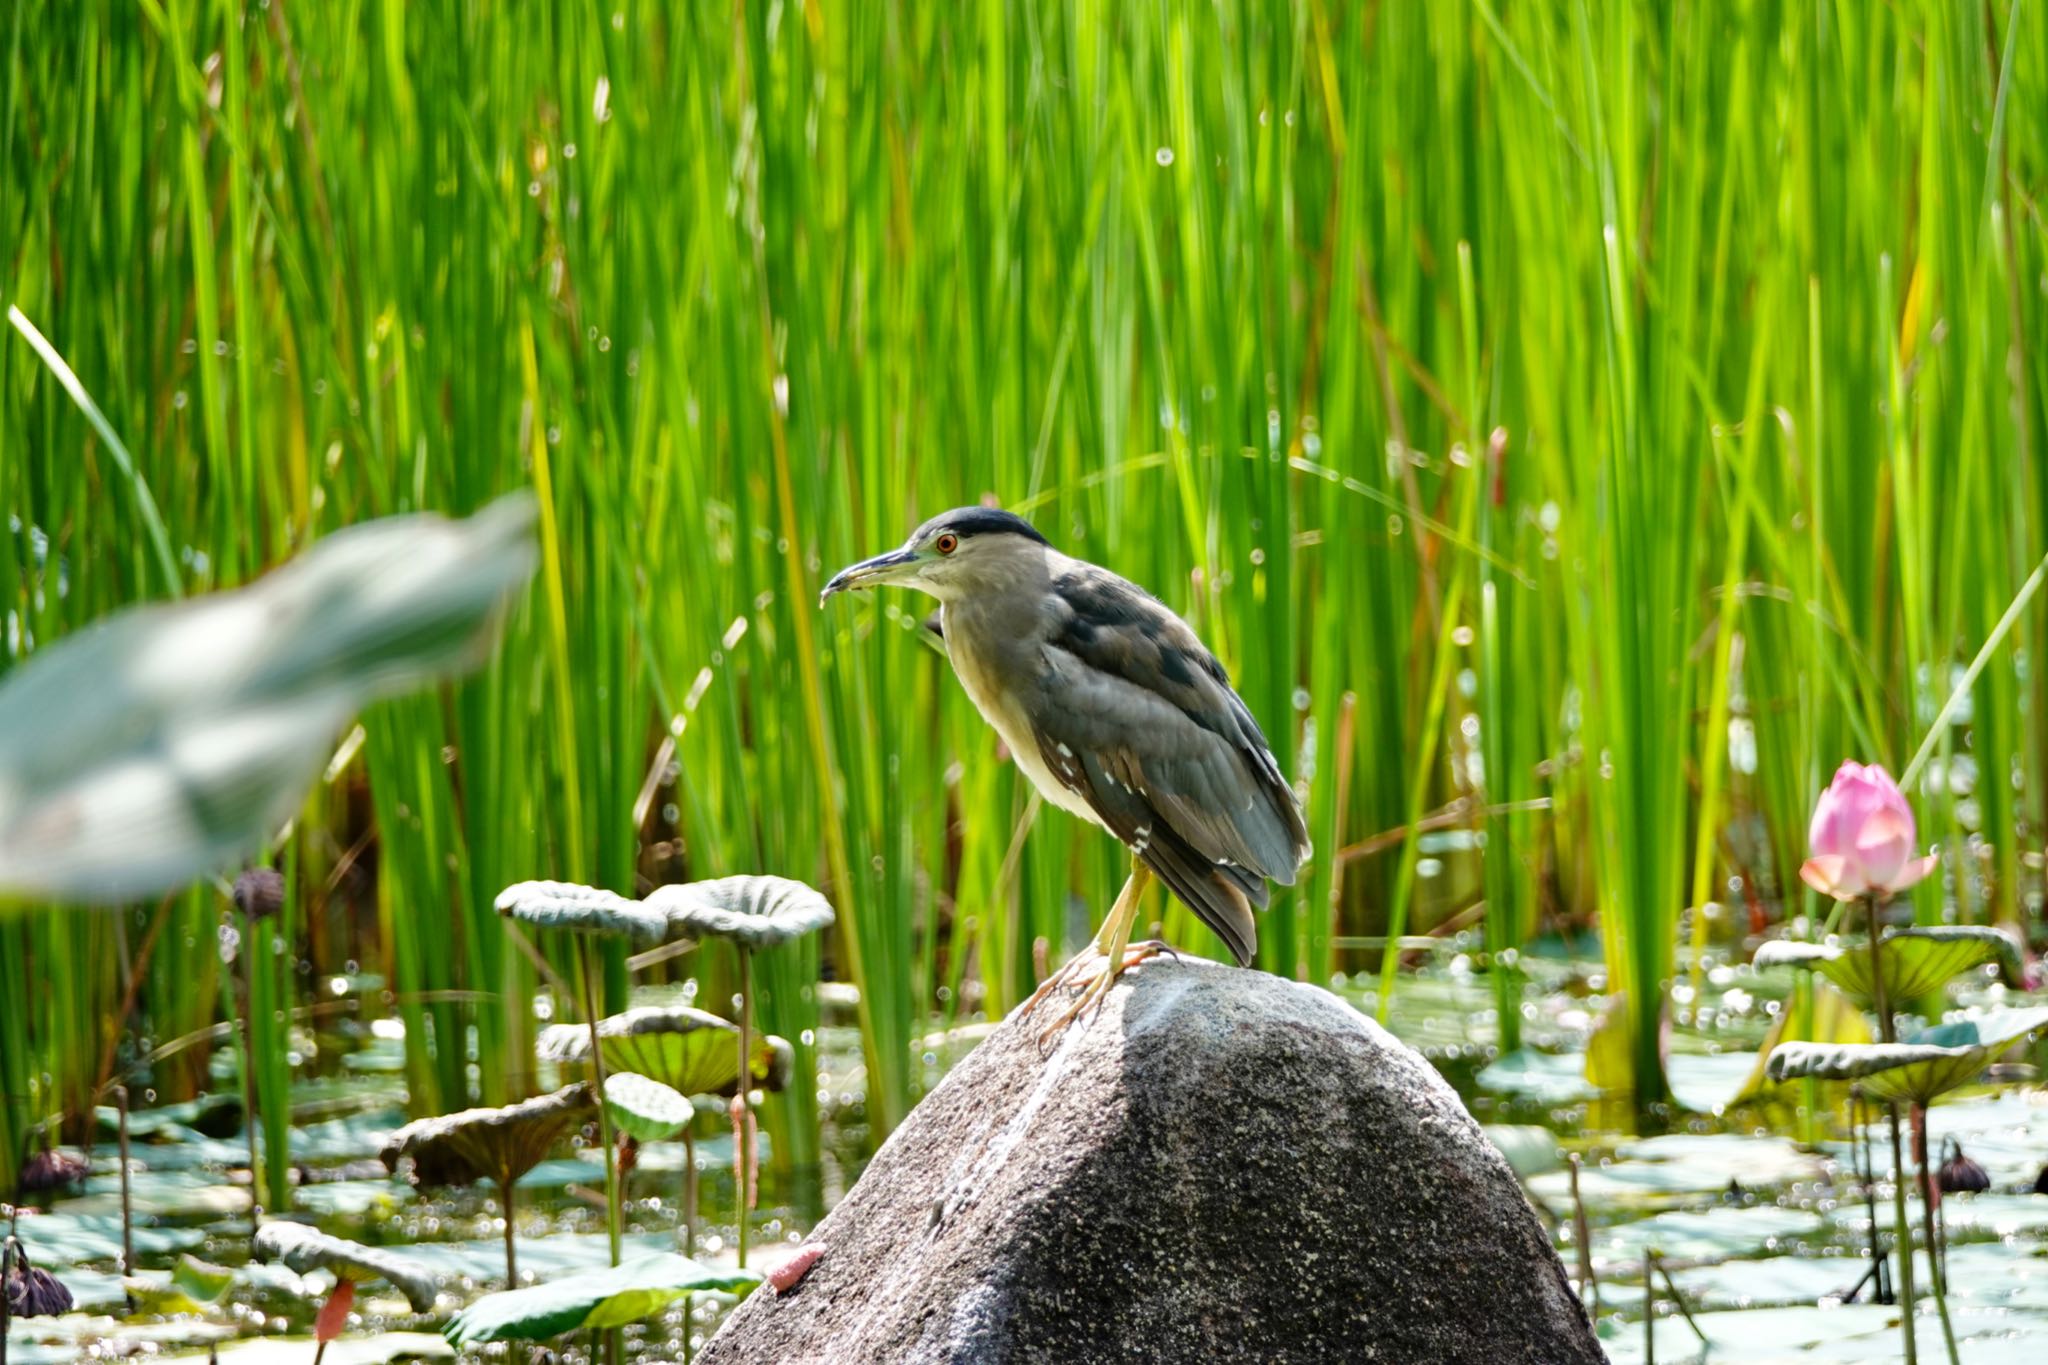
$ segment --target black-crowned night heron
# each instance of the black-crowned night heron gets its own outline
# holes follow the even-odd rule
[[[1250,964],[1257,944],[1253,908],[1267,905],[1269,880],[1291,885],[1310,849],[1300,807],[1257,724],[1219,664],[1184,621],[1144,590],[1105,569],[1063,555],[1026,521],[1006,512],[971,506],[940,514],[919,527],[901,548],[853,565],[829,580],[821,596],[888,584],[916,588],[940,600],[945,649],[966,692],[1047,801],[1106,828],[1132,850],[1133,871],[1093,943],[1039,988],[1031,1005],[1057,984],[1086,977],[1086,986],[1055,1029],[1107,992],[1119,974],[1166,945],[1130,945],[1130,934],[1148,877],[1156,876],[1222,938],[1240,965]]]

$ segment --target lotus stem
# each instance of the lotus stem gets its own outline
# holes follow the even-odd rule
[[[15,1238],[10,1234],[0,1235],[0,1365],[6,1365],[8,1354],[8,1340],[10,1325],[9,1299],[3,1288],[12,1271],[16,1248]]]
[[[752,1202],[750,1175],[752,1131],[748,1106],[750,1093],[749,1056],[751,1001],[750,952],[742,945],[737,951],[740,1001],[738,1025],[739,1065],[736,1084],[735,1165],[737,1215],[737,1265],[746,1268],[749,1234],[749,1212]]]
[[[1924,1107],[1917,1114],[1918,1121],[1914,1126],[1919,1188],[1922,1201],[1933,1293],[1943,1332],[1947,1355],[1951,1365],[1961,1365],[1958,1349],[1946,1303],[1941,1242],[1937,1239],[1935,1205],[1927,1152]]]
[[[607,1223],[610,1264],[617,1267],[621,1258],[621,1237],[617,1161],[611,1124],[603,1101],[605,1074],[599,1029],[598,994],[588,944],[578,935],[577,949],[585,996],[585,1013],[590,1036],[590,1058],[594,1096],[597,1101],[600,1141],[605,1163]]]
[[[515,1237],[514,1183],[508,1180],[500,1183],[499,1190],[504,1220],[504,1243],[508,1290],[517,1288]]]
[[[1917,1365],[1917,1345],[1915,1337],[1914,1310],[1915,1298],[1912,1235],[1905,1192],[1906,1176],[1897,1103],[1886,1103],[1894,1167],[1894,1210],[1895,1242],[1899,1257],[1899,1299],[1906,1365]]]
[[[1895,1241],[1899,1255],[1899,1296],[1906,1365],[1917,1365],[1917,1347],[1914,1328],[1914,1293],[1912,1236],[1905,1194],[1906,1171],[1896,1102],[1886,1103],[1894,1166],[1894,1211]],[[1888,1044],[1895,1041],[1893,1021],[1884,981],[1883,960],[1880,949],[1879,896],[1873,892],[1866,900],[1873,1002],[1878,1018],[1880,1040]]]
[[[606,1178],[606,1207],[609,1260],[614,1268],[621,1262],[621,1223],[617,1161],[611,1123],[604,1102],[604,1067],[599,1026],[598,996],[588,943],[584,935],[576,935],[576,945],[585,993],[585,1013],[590,1036],[590,1059]],[[606,1359],[615,1363],[620,1359],[620,1333],[614,1328],[602,1332]]]
[[[694,1257],[694,1222],[697,1204],[696,1160],[693,1129],[686,1125],[682,1133],[684,1150],[679,1208],[679,1236],[682,1252],[687,1257]],[[692,1329],[694,1296],[686,1293],[682,1301],[684,1365],[689,1365],[693,1357]]]
[[[119,1119],[118,1140],[122,1218],[122,1250],[121,1267],[124,1278],[135,1274],[135,1266],[132,1232],[133,1217],[130,1166],[131,1149],[129,1119],[129,1095],[125,1085],[116,1085],[113,1089]]]
[[[1869,1224],[1869,1255],[1871,1264],[1868,1278],[1872,1279],[1875,1302],[1884,1306],[1894,1302],[1888,1263],[1881,1246],[1877,1216],[1873,1146],[1869,1133],[1869,1112],[1859,1087],[1851,1087],[1852,1132],[1859,1166],[1858,1171],[1863,1187]]]
[[[244,1120],[250,1173],[251,1223],[252,1240],[262,1221],[263,1172],[258,1155],[258,1118],[254,1074],[255,1061],[252,1018],[254,969],[254,917],[245,913],[242,917],[242,929],[238,954],[241,961],[241,1075],[244,1106]]]

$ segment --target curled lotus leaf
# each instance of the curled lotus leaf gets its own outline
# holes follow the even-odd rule
[[[563,931],[624,939],[640,949],[660,945],[670,938],[669,920],[646,904],[596,887],[556,881],[525,881],[508,887],[498,895],[494,906],[503,915],[537,929]]]
[[[597,1028],[606,1069],[646,1075],[685,1095],[735,1093],[738,1070],[737,1025],[720,1017],[688,1006],[641,1006],[601,1019]],[[793,1050],[784,1039],[756,1034],[751,1043],[752,1085],[772,1092],[785,1088],[793,1071]],[[591,1035],[585,1024],[556,1024],[543,1029],[537,1043],[538,1059],[559,1064],[587,1062]]]
[[[351,718],[368,702],[481,663],[509,599],[523,587],[535,563],[532,498],[518,494],[459,521],[433,515],[393,516],[337,531],[250,585],[185,601],[126,609],[38,650],[0,681],[0,891],[41,900],[114,903],[155,896],[247,858],[293,816]]]
[[[444,1116],[413,1121],[390,1134],[378,1153],[388,1171],[396,1172],[402,1158],[410,1158],[412,1184],[431,1187],[468,1185],[483,1180],[508,1188],[546,1157],[552,1147],[595,1112],[589,1086],[580,1082],[551,1093],[507,1106],[468,1109]]]
[[[649,1317],[685,1294],[711,1291],[741,1293],[759,1283],[759,1273],[742,1269],[716,1270],[670,1252],[626,1263],[549,1280],[529,1287],[483,1295],[456,1314],[443,1331],[448,1341],[460,1350],[495,1341],[541,1341],[582,1329],[621,1326]]]
[[[1995,964],[2007,985],[2020,985],[2022,965],[2018,947],[2007,933],[1991,926],[1918,926],[1890,931],[1879,941],[1887,999],[1905,1002],[1936,991],[1960,974],[1987,963]],[[1768,943],[1759,948],[1753,960],[1754,967],[1793,966],[1816,970],[1866,1007],[1875,1000],[1868,947],[1804,943],[1786,940]]]
[[[781,877],[745,875],[660,887],[650,894],[645,904],[668,917],[671,937],[722,938],[752,952],[777,947],[830,926],[836,915],[821,893],[805,883]]]
[[[329,1235],[299,1223],[274,1220],[264,1223],[255,1234],[252,1249],[257,1261],[280,1261],[299,1275],[323,1269],[346,1281],[385,1280],[402,1293],[416,1314],[432,1310],[438,1289],[436,1278],[398,1252],[387,1248],[371,1247]]]
[[[606,1076],[604,1086],[604,1106],[614,1126],[643,1142],[664,1141],[674,1136],[693,1121],[695,1113],[691,1100],[677,1090],[641,1074],[630,1072],[618,1072]]]
[[[1773,1081],[1807,1078],[1857,1082],[1868,1095],[1882,1102],[1911,1102],[1926,1105],[1944,1093],[1972,1082],[2009,1047],[2048,1026],[2048,1007],[1994,1011],[1980,1017],[1936,1025],[1898,1043],[1850,1044],[1784,1043],[1771,1052],[1766,1072]]]

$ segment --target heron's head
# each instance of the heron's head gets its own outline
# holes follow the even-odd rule
[[[823,588],[821,603],[835,593],[888,585],[916,588],[946,602],[1019,581],[1029,570],[1043,564],[1048,542],[1027,522],[1014,514],[982,507],[966,507],[935,516],[918,528],[901,547],[850,566],[834,576]]]

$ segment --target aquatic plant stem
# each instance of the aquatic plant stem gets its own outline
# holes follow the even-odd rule
[[[1921,1108],[1914,1126],[1914,1144],[1927,1247],[1930,1260],[1930,1279],[1950,1365],[1960,1365],[1958,1349],[1946,1303],[1945,1278],[1941,1261],[1941,1248],[1936,1229],[1935,1204],[1929,1165],[1926,1140],[1925,1110]]]
[[[1905,1193],[1906,1170],[1904,1162],[1897,1103],[1887,1101],[1886,1108],[1894,1165],[1894,1232],[1899,1261],[1898,1290],[1906,1365],[1918,1365],[1914,1318],[1914,1281],[1912,1236]],[[1877,1013],[1880,1040],[1888,1044],[1896,1040],[1884,980],[1879,921],[1880,897],[1874,893],[1866,897],[1868,938],[1874,1007]]]
[[[241,936],[237,954],[240,960],[241,1013],[241,1077],[244,1107],[244,1122],[250,1171],[251,1227],[252,1238],[261,1225],[263,1206],[263,1171],[258,1154],[258,1116],[255,1081],[254,1023],[250,1013],[254,1002],[254,974],[253,955],[254,919],[245,913],[242,917]]]
[[[735,1170],[737,1214],[737,1265],[746,1268],[749,1236],[749,1211],[752,1203],[751,1170],[752,1127],[749,1106],[750,1089],[749,1056],[751,1005],[750,952],[742,945],[737,951],[740,994],[738,1029],[739,1063],[736,1086]]]
[[[575,939],[585,998],[584,1009],[590,1037],[590,1059],[606,1178],[606,1208],[609,1261],[615,1268],[621,1261],[621,1224],[617,1162],[611,1123],[604,1102],[604,1066],[599,1027],[598,991],[587,938],[576,934]],[[604,1330],[605,1354],[611,1363],[619,1361],[621,1340],[618,1328]]]
[[[587,943],[579,936],[576,943],[584,989],[586,1020],[590,1035],[590,1056],[594,1097],[597,1102],[600,1142],[605,1158],[607,1223],[610,1263],[613,1267],[620,1263],[621,1245],[618,1172],[612,1127],[604,1102],[605,1072],[599,1030],[598,996],[594,972]]]
[[[129,1116],[129,1097],[126,1085],[115,1085],[113,1090],[118,1116],[118,1150],[120,1166],[120,1187],[122,1218],[122,1255],[120,1265],[124,1279],[135,1274],[135,1265],[132,1234],[133,1218],[130,1161],[131,1150]],[[124,1290],[124,1297],[132,1314],[134,1308],[133,1294]]]
[[[679,1236],[682,1254],[687,1257],[694,1257],[694,1222],[697,1204],[696,1160],[693,1129],[686,1125],[682,1134],[684,1153],[680,1184],[679,1221]],[[684,1365],[688,1365],[693,1358],[692,1328],[694,1295],[684,1294],[682,1302]]]
[[[499,1190],[505,1225],[504,1242],[507,1289],[517,1288],[515,1237],[515,1214],[513,1184],[509,1181],[500,1184]]]

